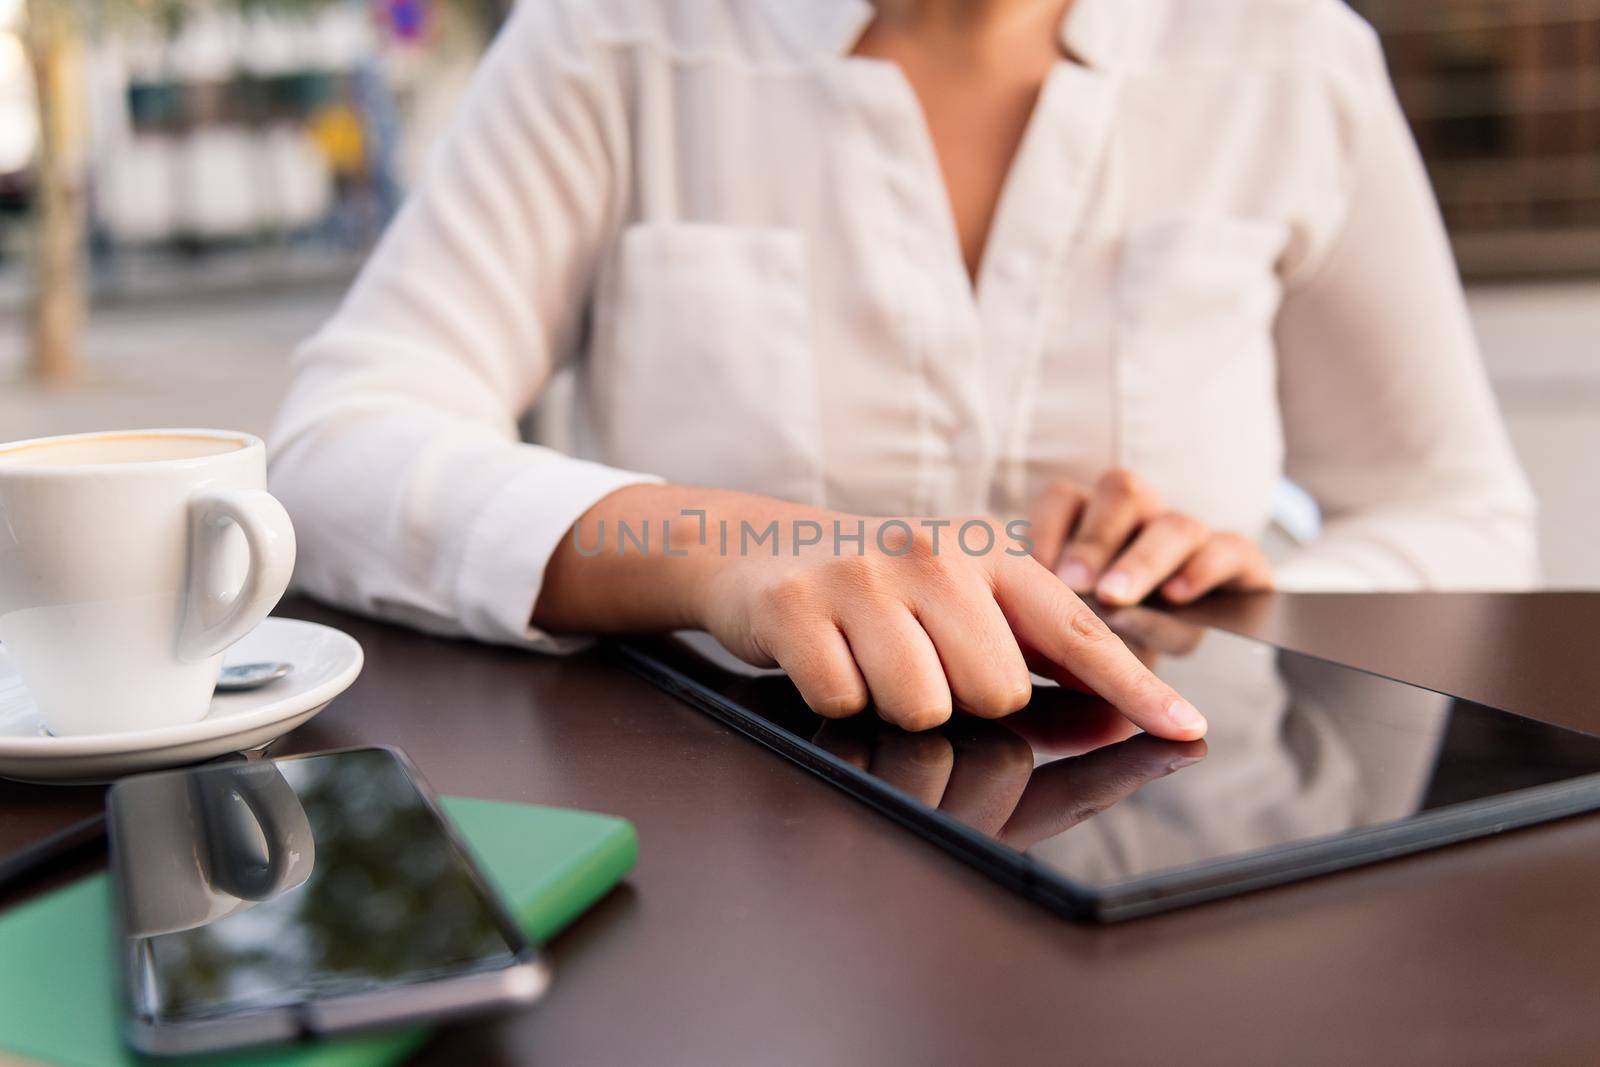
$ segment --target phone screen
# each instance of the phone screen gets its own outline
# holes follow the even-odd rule
[[[242,762],[128,779],[114,787],[107,807],[134,1014],[154,1026],[289,1009],[308,1003],[508,968],[530,951],[400,756],[387,749],[363,749],[277,761]]]

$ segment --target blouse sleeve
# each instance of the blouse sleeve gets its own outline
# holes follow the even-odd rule
[[[563,0],[530,0],[516,5],[423,178],[332,320],[296,352],[289,393],[270,438],[270,485],[294,517],[300,553],[297,580],[308,591],[342,606],[439,632],[554,649],[562,642],[529,625],[546,563],[577,517],[605,494],[650,477],[590,463],[520,441],[518,423],[578,334],[597,256],[616,213],[625,147],[617,91]]]
[[[1534,498],[1511,448],[1478,352],[1448,242],[1424,169],[1387,79],[1377,41],[1369,40],[1362,75],[1350,88],[1353,104],[1347,198],[1323,245],[1289,275],[1276,329],[1288,476],[1314,496],[1325,517],[1321,535],[1282,564],[1278,584],[1293,589],[1516,588],[1537,581]]]

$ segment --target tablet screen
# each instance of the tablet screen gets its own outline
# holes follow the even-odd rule
[[[958,715],[932,732],[908,733],[866,714],[832,721],[811,713],[782,672],[756,670],[735,659],[705,634],[677,635],[672,645],[639,646],[658,665],[800,744],[864,775],[912,807],[935,811],[1078,886],[1103,890],[1221,861],[1407,822],[1425,814],[1600,773],[1600,739],[1217,630],[1195,627],[1158,612],[1134,608],[1107,619],[1155,672],[1205,712],[1211,726],[1203,742],[1178,743],[1144,735],[1098,698],[1037,679],[1034,699],[1022,712],[994,721]]]

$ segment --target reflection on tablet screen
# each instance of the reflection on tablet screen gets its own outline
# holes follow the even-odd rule
[[[1600,739],[1222,632],[1194,627],[1155,612],[1134,608],[1108,620],[1152,668],[1207,715],[1211,727],[1204,741],[1180,743],[1144,735],[1098,698],[1037,679],[1033,702],[1020,713],[993,721],[959,715],[937,730],[910,734],[867,713],[845,720],[825,720],[809,710],[782,672],[755,669],[734,658],[706,634],[682,634],[648,652],[744,711],[1082,885],[1109,886],[1172,869],[1399,821],[1426,811],[1600,772]]]

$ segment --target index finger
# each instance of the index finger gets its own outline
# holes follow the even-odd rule
[[[1067,670],[1147,732],[1165,738],[1188,741],[1200,738],[1206,731],[1206,720],[1193,706],[1151,672],[1115,634],[1057,578],[1031,558],[1008,557],[994,569],[995,594],[1016,636],[1040,655]]]

